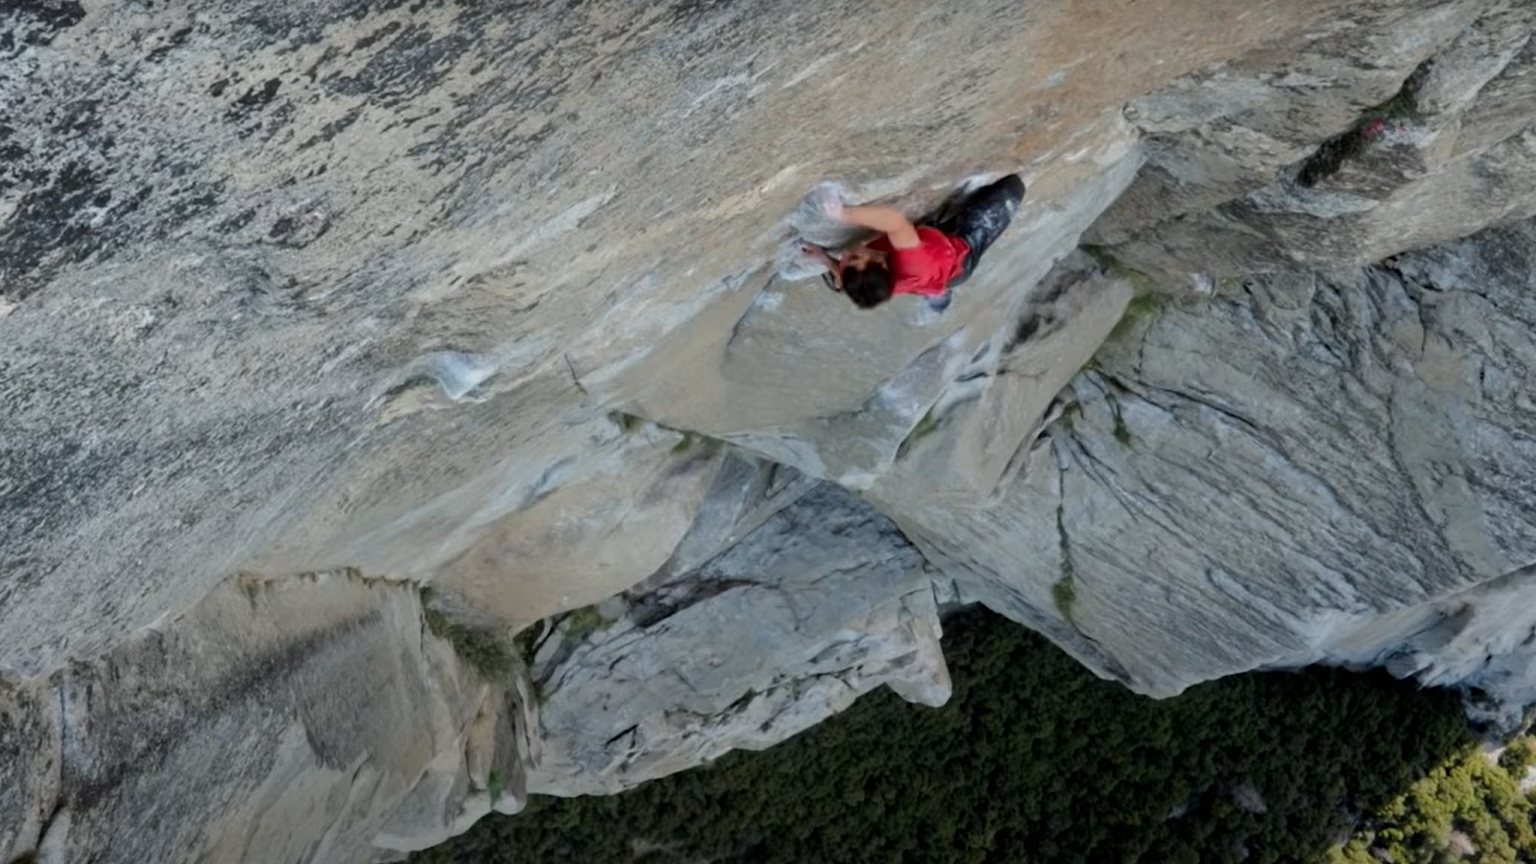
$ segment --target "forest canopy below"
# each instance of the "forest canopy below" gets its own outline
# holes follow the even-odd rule
[[[1518,784],[1536,755],[1532,738],[1520,737],[1495,760],[1478,744],[1455,693],[1422,689],[1382,673],[1360,674],[1331,669],[1245,674],[1197,686],[1174,700],[1154,701],[1096,677],[1036,634],[991,613],[974,609],[947,619],[945,645],[954,681],[954,698],[940,709],[910,705],[883,691],[864,697],[848,711],[765,752],[735,752],[708,766],[653,782],[615,797],[537,798],[517,817],[490,816],[464,835],[411,859],[419,864],[768,864],[1065,862],[1324,862],[1328,864],[1536,861],[1531,799]]]

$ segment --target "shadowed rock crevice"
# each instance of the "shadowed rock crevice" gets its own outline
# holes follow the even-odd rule
[[[1296,182],[1303,187],[1312,187],[1324,180],[1337,174],[1346,161],[1361,156],[1369,145],[1391,130],[1395,124],[1416,119],[1419,112],[1419,92],[1433,70],[1433,57],[1420,65],[1407,79],[1400,90],[1385,102],[1367,109],[1352,128],[1324,142],[1296,171]]]

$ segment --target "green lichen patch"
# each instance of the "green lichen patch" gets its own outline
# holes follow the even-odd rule
[[[1139,293],[1132,297],[1120,319],[1106,338],[1106,344],[1123,340],[1132,334],[1141,322],[1154,318],[1170,299],[1167,295],[1154,293]]]
[[[1064,576],[1052,585],[1052,598],[1056,609],[1061,618],[1068,623],[1072,623],[1072,608],[1075,601],[1076,595],[1071,576]]]
[[[626,434],[632,434],[640,431],[644,427],[646,420],[636,415],[619,411],[611,411],[608,415],[609,419],[613,422]]]
[[[913,445],[937,432],[942,424],[942,420],[936,413],[935,409],[930,408],[906,436],[898,446],[897,453],[898,460],[904,457]]]
[[[499,678],[511,675],[517,666],[512,646],[500,634],[492,629],[468,625],[455,621],[438,609],[431,606],[432,588],[422,588],[423,620],[428,630],[435,636],[448,642],[460,658],[487,678]]]
[[[564,636],[569,639],[580,639],[611,626],[614,622],[602,614],[595,605],[589,605],[571,611],[565,614],[560,622],[564,629]]]
[[[1113,436],[1117,442],[1126,447],[1130,447],[1132,442],[1132,436],[1128,427],[1125,422],[1122,412],[1117,408],[1114,412],[1114,419]]]

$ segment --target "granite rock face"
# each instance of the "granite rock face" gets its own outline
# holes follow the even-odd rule
[[[1223,287],[1210,299],[1161,301],[1100,350],[1094,368],[1076,375],[1065,396],[1071,404],[1038,445],[1029,471],[1032,494],[1016,498],[1015,519],[1037,525],[1036,550],[1054,541],[1054,550],[1009,580],[1000,566],[986,571],[989,580],[1029,595],[1031,604],[1070,587],[1070,608],[1058,610],[1080,637],[1114,662],[1104,667],[1146,693],[1169,694],[1197,681],[1249,668],[1323,661],[1380,662],[1399,649],[1422,655],[1416,666],[1461,668],[1459,676],[1436,670],[1427,678],[1504,689],[1468,667],[1470,645],[1400,648],[1388,639],[1366,652],[1356,631],[1375,629],[1382,618],[1437,618],[1465,605],[1469,614],[1452,632],[1477,631],[1465,593],[1483,585],[1520,583],[1536,553],[1536,523],[1530,511],[1533,399],[1527,382],[1536,354],[1530,335],[1536,292],[1529,263],[1536,227],[1528,222],[1474,236],[1451,247],[1403,255],[1343,283],[1313,274],[1257,275]],[[1527,680],[1500,694],[1518,705],[1536,698]],[[1532,624],[1510,621],[1501,638],[1527,639]]]
[[[1107,11],[1073,0],[973,5],[963,16],[911,1],[872,14],[853,5],[661,3],[638,15],[620,4],[323,3],[297,10],[238,0],[202,0],[165,7],[45,0],[4,9],[3,142],[0,398],[5,424],[0,661],[26,675],[103,650],[172,609],[183,609],[240,568],[278,575],[348,566],[424,580],[495,533],[481,560],[510,544],[508,519],[565,485],[596,481],[630,458],[611,452],[613,408],[737,441],[823,476],[822,465],[853,475],[889,458],[892,425],[916,424],[939,383],[909,389],[902,371],[924,356],[948,373],[972,344],[1004,322],[1027,289],[1135,176],[1136,130],[1119,117],[1127,100],[1267,45],[1280,50],[1361,5],[1343,0],[1275,0],[1196,10],[1172,0]],[[818,179],[840,177],[860,200],[895,195],[916,211],[973,173],[1024,170],[1033,190],[1015,231],[945,321],[917,327],[905,305],[864,317],[810,286],[765,285],[794,202]],[[814,429],[816,417],[860,414],[874,395],[891,392],[900,404],[866,447]],[[1379,14],[1343,29],[1368,43],[1375,26],[1406,26],[1430,9],[1478,4],[1365,3]],[[620,515],[597,501],[583,531],[607,537]],[[595,588],[646,577],[653,553]]]
[[[434,826],[409,825],[416,834],[435,826],[445,839],[444,824],[471,790],[470,762],[475,748],[496,745],[469,735],[478,714],[506,715],[507,686],[485,679],[461,664],[450,645],[424,631],[417,590],[343,573],[326,573],[272,580],[238,576],[208,595],[188,613],[144,631],[101,657],[77,663],[7,692],[0,739],[18,759],[6,758],[1,840],[8,855],[36,848],[41,862],[215,860],[370,860],[377,840],[412,815],[404,806],[411,790],[446,780]]]
[[[1318,37],[1278,64],[1260,52],[1211,73],[1191,76],[1129,103],[1126,115],[1148,135],[1148,168],[1087,239],[1116,245],[1119,254],[1151,272],[1229,277],[1302,268],[1341,275],[1400,252],[1452,241],[1487,226],[1536,216],[1536,178],[1530,129],[1536,50],[1531,38],[1536,12],[1527,3],[1433,3],[1409,19],[1362,8],[1371,36],[1362,40],[1348,28]]]
[[[42,861],[388,861],[540,794],[603,794],[796,733],[882,683],[926,705],[947,698],[938,610],[979,601],[1048,635],[1098,673],[1157,696],[1237,670],[1321,662],[1368,666],[1479,691],[1490,717],[1536,699],[1536,451],[1536,342],[1536,7],[1517,0],[1295,0],[885,4],[504,4],[328,2],[290,9],[238,0],[126,5],[39,0],[0,8],[0,203],[0,861],[35,849]],[[922,214],[963,183],[1018,170],[1031,189],[1012,226],[942,317],[903,297],[872,313],[775,272],[802,195],[822,179]]]
[[[938,706],[950,696],[934,593],[922,558],[890,521],[836,486],[822,483],[767,497],[743,515],[762,523],[719,555],[686,573],[649,582],[586,615],[563,618],[539,641],[530,667],[536,698],[529,706],[529,736],[538,742],[529,770],[529,792],[564,795],[609,793],[707,761],[735,748],[763,749],[843,709],[859,695],[883,682],[911,701]]]

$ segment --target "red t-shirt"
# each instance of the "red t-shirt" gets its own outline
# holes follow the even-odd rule
[[[868,244],[870,248],[888,253],[888,262],[892,277],[893,295],[910,294],[929,296],[943,295],[950,281],[961,273],[965,257],[970,250],[966,242],[931,227],[923,226],[916,228],[921,245],[910,249],[896,249],[890,245],[888,236],[883,235]]]

